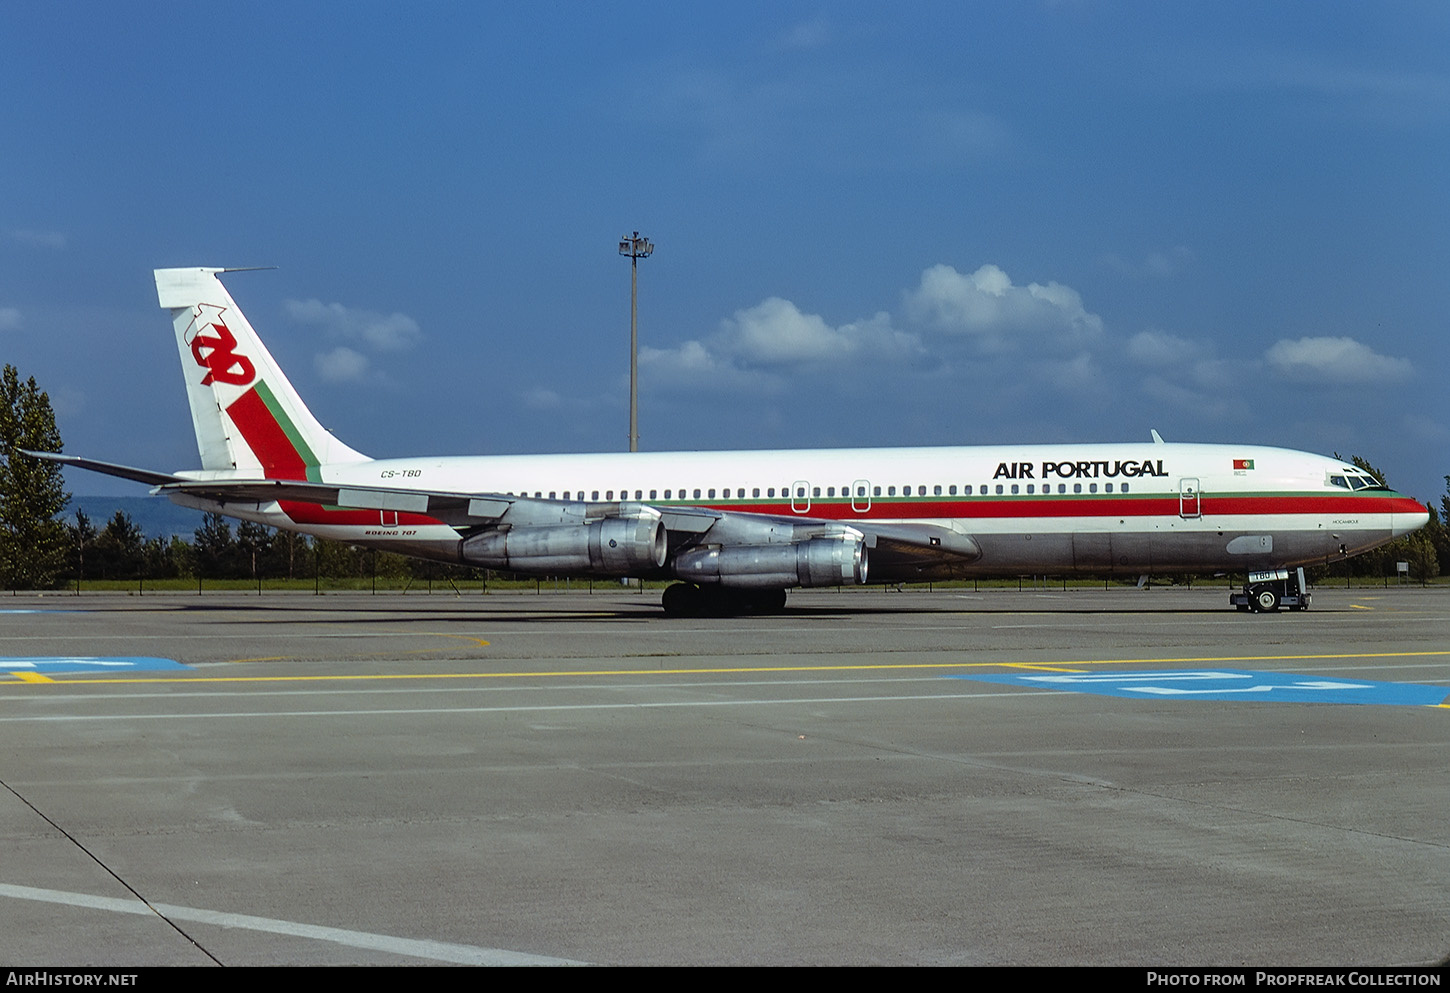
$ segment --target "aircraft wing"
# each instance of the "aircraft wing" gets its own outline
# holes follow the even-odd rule
[[[131,467],[56,453],[33,451],[20,449],[21,453],[35,458],[94,471],[155,486],[182,481],[182,477],[172,474]]]

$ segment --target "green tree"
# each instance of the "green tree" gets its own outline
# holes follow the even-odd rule
[[[206,513],[202,525],[194,531],[193,562],[197,575],[206,578],[231,578],[235,573],[238,551],[229,525],[218,513]]]
[[[270,552],[273,540],[273,530],[263,525],[249,521],[242,521],[237,528],[237,546],[244,572],[254,580],[258,578],[258,565],[260,559],[264,563]]]
[[[1450,574],[1450,476],[1446,476],[1447,494],[1441,498],[1441,512],[1438,516],[1433,505],[1427,504],[1427,510],[1431,516],[1430,525],[1427,529],[1428,535],[1436,550],[1440,575]]]
[[[126,512],[118,510],[108,523],[94,543],[94,553],[100,577],[110,579],[129,579],[138,576],[143,557],[144,536],[140,528]]]
[[[143,573],[147,579],[175,578],[181,574],[175,552],[177,541],[170,541],[158,536],[145,541],[142,551]]]
[[[88,516],[82,510],[76,510],[74,525],[66,524],[67,539],[71,556],[71,565],[68,578],[82,580],[87,576],[87,555],[93,551],[97,533]]]
[[[48,396],[38,388],[33,377],[22,382],[16,369],[7,364],[0,374],[0,580],[12,590],[52,587],[65,567],[68,552],[65,527],[57,518],[69,500],[58,464],[23,456],[20,449],[60,452],[62,444]]]
[[[1409,574],[1411,579],[1419,582],[1423,585],[1440,573],[1436,549],[1430,537],[1423,529],[1405,537],[1405,560],[1409,565]]]

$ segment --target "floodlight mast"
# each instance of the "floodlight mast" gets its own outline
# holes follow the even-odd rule
[[[639,259],[649,257],[655,248],[652,243],[635,231],[631,237],[620,238],[619,253],[631,259],[631,307],[629,445],[629,452],[638,452],[637,394],[637,267]]]

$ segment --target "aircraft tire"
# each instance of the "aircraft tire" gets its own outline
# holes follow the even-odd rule
[[[1279,604],[1279,597],[1277,591],[1270,586],[1262,585],[1250,589],[1250,597],[1253,608],[1256,612],[1273,612],[1278,610]]]
[[[753,613],[762,614],[772,614],[779,613],[784,610],[787,597],[786,589],[766,590],[755,592],[750,599],[750,605]]]
[[[692,584],[678,583],[666,588],[662,596],[661,604],[667,616],[690,617],[701,616],[705,603],[705,595],[701,588]]]

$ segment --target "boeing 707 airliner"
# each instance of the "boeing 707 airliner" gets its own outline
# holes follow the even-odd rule
[[[539,576],[675,579],[662,598],[667,614],[778,611],[790,588],[927,581],[984,576],[1228,572],[1268,577],[1364,552],[1427,524],[1427,508],[1338,459],[1271,447],[1152,442],[1115,444],[458,457],[371,459],[339,441],[314,418],[219,279],[217,267],[155,270],[159,302],[172,316],[202,468],[165,473],[45,452],[38,456],[148,484],[180,505],[325,538],[437,561]],[[1275,610],[1281,601],[1269,583],[1244,589],[1254,610]]]

